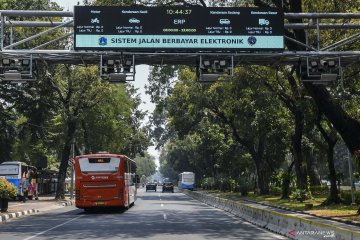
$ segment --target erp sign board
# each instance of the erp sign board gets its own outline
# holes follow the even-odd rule
[[[163,50],[167,51],[188,50],[213,51],[224,50],[242,51],[265,50],[284,50],[284,15],[279,9],[269,8],[234,8],[170,7],[130,7],[96,6],[75,6],[74,11],[75,50],[129,50],[133,51],[142,50]]]

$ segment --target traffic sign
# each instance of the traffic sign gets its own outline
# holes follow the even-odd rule
[[[74,158],[70,158],[68,161],[68,165],[72,167],[74,164]]]

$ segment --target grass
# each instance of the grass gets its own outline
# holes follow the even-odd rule
[[[327,196],[323,195],[319,195],[315,196],[311,199],[300,202],[296,200],[287,199],[283,199],[279,196],[275,196],[269,195],[261,196],[255,195],[251,191],[248,196],[244,197],[239,193],[229,192],[211,191],[215,193],[221,194],[227,196],[237,197],[241,199],[246,199],[258,202],[270,204],[270,205],[284,207],[304,211],[320,216],[332,217],[337,218],[348,220],[356,221],[360,222],[360,215],[356,211],[360,208],[359,204],[355,205],[337,204],[326,206],[321,206],[321,203],[324,202]],[[310,210],[305,210],[305,204],[313,204],[313,208]]]

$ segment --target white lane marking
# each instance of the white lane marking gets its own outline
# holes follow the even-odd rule
[[[164,220],[167,220],[167,215],[165,213],[163,214]]]
[[[45,233],[52,230],[62,226],[68,223],[78,219],[79,218],[83,216],[84,215],[81,215],[77,217],[69,220],[63,223],[53,227],[49,229],[42,232],[36,234],[32,236],[28,237],[22,240],[29,240]]]
[[[161,207],[164,207],[164,204],[161,204]]]

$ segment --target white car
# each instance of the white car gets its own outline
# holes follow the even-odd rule
[[[227,25],[231,23],[229,19],[220,19],[219,22],[221,24],[226,24]]]
[[[131,18],[130,20],[129,18],[129,23],[140,23],[140,20],[135,18]]]

